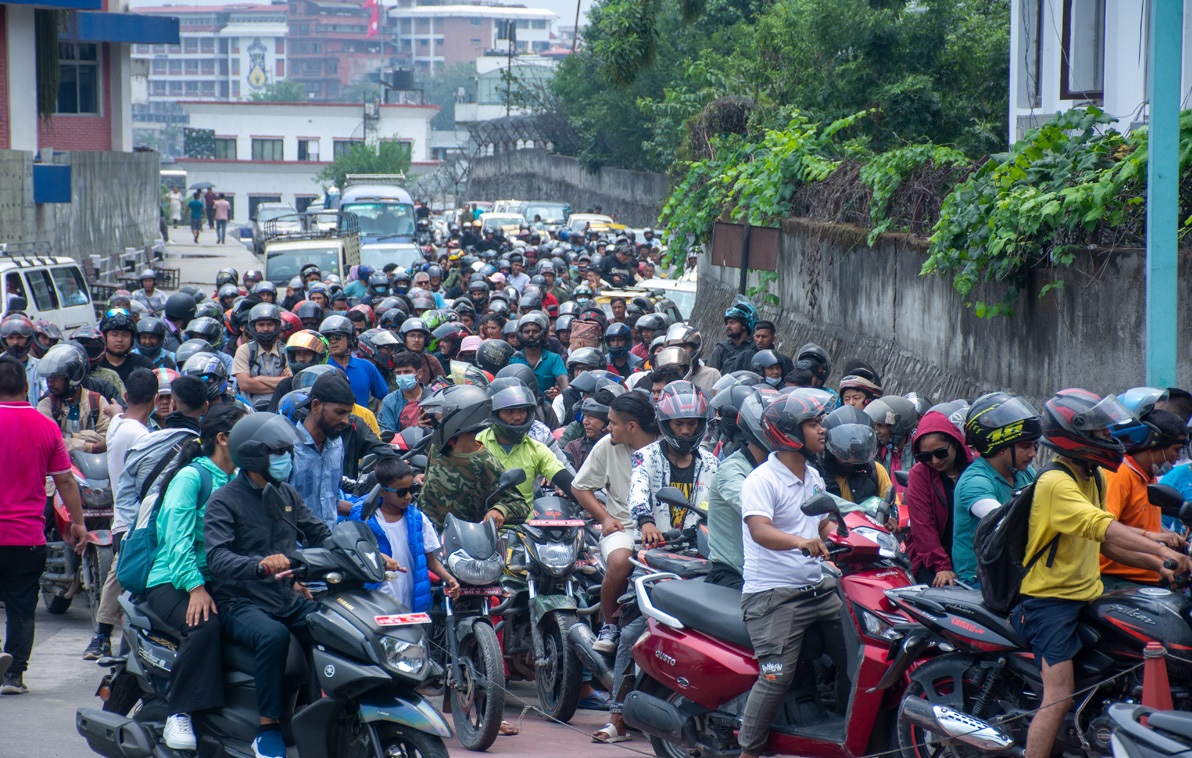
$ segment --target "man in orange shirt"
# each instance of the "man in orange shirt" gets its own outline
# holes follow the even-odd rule
[[[1136,430],[1123,430],[1114,434],[1125,443],[1127,452],[1123,464],[1117,471],[1106,474],[1106,508],[1121,524],[1139,529],[1146,536],[1162,532],[1162,515],[1159,507],[1149,503],[1146,486],[1156,482],[1179,457],[1189,438],[1183,421],[1173,413],[1163,410],[1153,410],[1141,419],[1142,434],[1129,433]],[[1102,553],[1100,565],[1105,591],[1159,585],[1160,577],[1157,572],[1125,565],[1111,560]],[[1184,541],[1177,535],[1166,531],[1160,540],[1173,549],[1180,549]]]

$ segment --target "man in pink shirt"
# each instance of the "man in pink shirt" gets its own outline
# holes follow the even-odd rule
[[[23,364],[10,357],[0,357],[0,471],[4,472],[5,486],[0,488],[0,602],[4,602],[7,618],[4,652],[0,656],[0,671],[4,672],[0,695],[26,694],[28,690],[23,681],[34,639],[34,615],[38,598],[40,578],[45,566],[47,553],[45,534],[45,477],[52,478],[70,513],[72,522],[68,539],[79,551],[86,546],[87,531],[85,527],[80,493],[71,470],[71,464],[59,427],[27,402],[27,380]]]
[[[220,193],[217,200],[214,203],[214,209],[215,227],[217,234],[217,244],[224,244],[226,240],[226,229],[230,214],[230,208],[231,206],[224,193]]]

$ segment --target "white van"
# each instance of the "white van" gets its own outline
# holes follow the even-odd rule
[[[10,253],[0,244],[0,274],[3,278],[5,290],[5,311],[9,310],[15,297],[24,298],[26,302],[25,313],[33,321],[41,319],[57,324],[67,335],[76,328],[96,322],[95,311],[86,279],[78,262],[73,258]]]

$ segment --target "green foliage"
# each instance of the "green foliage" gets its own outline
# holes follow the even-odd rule
[[[890,230],[894,220],[886,214],[890,202],[901,183],[925,165],[943,166],[948,165],[960,166],[968,162],[968,158],[961,152],[952,148],[926,144],[914,144],[876,155],[860,169],[860,179],[872,192],[870,207],[872,226],[867,242],[871,247],[880,235]]]
[[[250,95],[251,100],[257,102],[278,102],[285,103],[306,102],[307,98],[303,87],[299,82],[292,80],[284,80],[270,83],[260,92],[255,92]]]
[[[350,150],[323,168],[317,176],[316,181],[329,183],[341,188],[346,185],[346,174],[394,174],[408,171],[411,161],[410,145],[392,139],[380,141],[376,144],[359,143],[352,146]]]
[[[214,149],[215,130],[211,129],[200,129],[183,127],[183,155],[189,158],[210,159],[215,158]]]
[[[1141,245],[1145,238],[1145,184],[1147,168],[1147,129],[1138,129],[1125,136],[1105,126],[1113,120],[1096,107],[1063,112],[1030,133],[1007,154],[993,158],[957,187],[945,199],[922,273],[951,275],[955,287],[982,317],[1010,314],[1015,300],[1028,283],[1031,269],[1042,264],[1065,268],[1073,263],[1077,251],[1092,246]],[[1183,111],[1180,123],[1180,173],[1186,175],[1192,155],[1192,111]],[[974,286],[987,281],[1005,285],[1005,297],[998,303],[970,300]],[[1041,295],[1064,286],[1062,278],[1044,287]],[[1182,198],[1182,213],[1189,213],[1189,198]]]
[[[382,98],[384,89],[379,82],[366,76],[357,79],[342,89],[336,101],[346,103],[362,103]]]

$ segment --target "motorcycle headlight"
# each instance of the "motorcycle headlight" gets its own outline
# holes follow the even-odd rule
[[[567,543],[540,543],[535,545],[539,561],[547,568],[559,571],[574,566],[576,559],[576,550],[574,542]]]
[[[403,674],[414,675],[421,673],[426,664],[426,650],[421,644],[411,643],[392,636],[382,636],[380,640],[386,663],[395,670]]]
[[[457,550],[448,557],[447,567],[451,574],[461,581],[470,585],[488,585],[494,583],[501,575],[504,569],[504,560],[499,552],[484,560],[474,558],[462,550]]]
[[[89,508],[98,508],[111,507],[113,503],[113,495],[107,480],[92,480],[81,477],[76,477],[77,482],[83,504]]]
[[[866,633],[872,637],[894,641],[902,638],[902,634],[893,628],[887,620],[857,605],[855,608],[865,629]]]
[[[881,557],[889,559],[895,558],[897,554],[897,543],[893,536],[886,532],[868,527],[856,527],[852,531],[859,535],[876,543],[879,547],[879,553]]]

